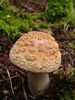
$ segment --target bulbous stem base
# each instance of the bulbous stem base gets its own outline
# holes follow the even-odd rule
[[[28,83],[30,92],[34,95],[34,96],[43,94],[48,87],[50,82],[49,75],[46,73],[35,73],[29,72],[28,75]]]

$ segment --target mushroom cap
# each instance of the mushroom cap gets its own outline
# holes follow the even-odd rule
[[[30,71],[35,73],[46,72],[44,73],[48,72],[52,72],[56,70],[60,67],[61,63],[61,54],[58,44],[53,37],[49,34],[42,32],[34,31],[30,31],[32,32],[28,32],[28,33],[23,35],[22,37],[18,39],[11,49],[9,56],[12,63],[13,63],[20,68],[25,69],[23,70]]]

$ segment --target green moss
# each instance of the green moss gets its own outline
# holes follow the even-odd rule
[[[70,42],[69,44],[68,42],[68,46],[72,49],[75,49],[75,44]]]
[[[75,80],[75,68],[70,74]],[[75,66],[74,65],[74,67],[75,67]]]
[[[52,22],[50,23],[54,23],[62,21],[68,21],[66,20],[70,21],[73,16],[74,18],[74,11],[73,7],[72,0],[48,0],[48,2],[46,8],[45,17],[46,15],[46,20]]]
[[[49,26],[48,22],[44,21],[43,22],[44,18],[43,13],[37,13],[39,12],[31,13],[25,12],[24,10],[20,10],[14,6],[8,4],[10,4],[8,1],[10,0],[4,0],[0,3],[2,4],[0,11],[0,34],[4,34],[8,36],[9,37],[14,41],[14,38],[15,40],[17,36],[18,38],[21,34],[22,33],[27,32],[31,30],[37,30],[39,28],[46,28],[46,30]],[[5,6],[6,5],[8,6]]]
[[[19,10],[19,9],[13,6],[7,6],[7,7],[0,9],[0,33],[7,35],[9,37],[14,41],[14,39],[17,39],[15,38],[20,36],[22,32],[27,32],[31,30],[37,30],[39,28],[48,28],[48,26],[47,22],[45,22],[39,21],[43,18],[41,13],[36,13],[38,12],[32,13],[28,13],[23,10]]]
[[[49,23],[47,22],[41,22],[39,25],[40,28],[43,28],[48,29],[49,27]]]
[[[69,31],[71,32],[68,32],[69,37],[71,38],[75,37],[75,33],[73,31]]]
[[[22,32],[27,32],[29,29],[29,23],[30,23],[28,19],[24,19],[18,16],[17,15],[19,11],[17,8],[10,6],[12,7],[7,7],[0,10],[0,30],[1,32],[0,33],[2,33],[6,35],[12,39],[12,40],[19,36],[21,33]]]
[[[41,13],[36,12],[32,13],[24,12],[26,11],[22,10],[18,13],[18,16],[24,18],[24,19],[35,20],[33,21],[40,19],[44,18],[43,17],[43,14]]]
[[[19,11],[20,10],[16,7],[12,5],[13,6],[10,6],[6,7],[5,11],[6,11],[13,15],[18,13]]]
[[[39,24],[33,21],[32,21],[30,25],[31,30],[37,30],[39,28]]]
[[[42,17],[41,13],[38,13],[37,12],[29,14],[31,20],[37,20],[42,18]]]
[[[60,96],[60,100],[75,100],[75,97],[73,92],[71,91],[73,90],[65,90],[63,94]]]
[[[0,7],[4,7],[2,8],[9,6],[10,0],[0,0]]]

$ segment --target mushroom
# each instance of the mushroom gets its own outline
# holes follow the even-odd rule
[[[56,70],[60,67],[61,63],[61,55],[60,50],[58,44],[53,37],[49,34],[43,32],[35,31],[30,31],[32,32],[28,32],[28,33],[23,35],[22,37],[18,39],[11,49],[9,56],[12,63],[16,65],[20,68],[25,70],[28,71],[28,85],[30,90],[33,95],[38,95],[43,94],[48,87],[50,82],[50,79],[48,73],[51,72],[55,71]]]

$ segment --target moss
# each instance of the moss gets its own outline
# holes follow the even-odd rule
[[[4,7],[2,8],[9,6],[10,2],[10,0],[0,0],[0,7]]]
[[[47,22],[41,22],[39,25],[40,28],[43,28],[48,29],[49,27],[49,23]]]
[[[73,90],[65,90],[63,94],[61,95],[60,100],[75,100],[75,96],[73,92],[71,91]]]
[[[75,78],[75,68],[70,74],[71,76]]]
[[[46,8],[45,14],[46,18],[46,20],[52,22],[50,23],[60,22],[61,20],[64,21],[68,21],[66,20],[70,21],[73,16],[74,18],[74,11],[73,7],[72,0],[48,0],[48,2]]]
[[[18,13],[19,11],[20,10],[16,7],[12,5],[12,6],[5,7],[7,8],[4,10],[12,14],[13,15]]]
[[[42,18],[42,17],[41,13],[38,13],[37,12],[29,14],[31,20],[37,20]]]
[[[14,6],[10,5],[4,6],[5,5],[1,6],[0,13],[0,33],[7,35],[9,37],[14,41],[14,38],[15,40],[17,36],[18,38],[21,34],[21,33],[30,31],[31,30],[37,30],[39,28],[43,28],[47,29],[49,26],[48,22],[44,21],[44,18],[43,13],[37,13],[39,12],[31,13],[25,12],[24,10],[20,10]],[[4,0],[3,1],[5,1],[1,3],[3,4],[9,4]],[[10,0],[6,0],[8,1]]]
[[[75,49],[75,44],[70,42],[69,44],[68,42],[68,46],[72,49]]]
[[[30,25],[31,30],[37,30],[39,28],[39,24],[33,21],[32,21]]]
[[[69,32],[68,31],[68,36],[71,38],[75,38],[75,32],[74,34],[73,30]]]
[[[18,35],[22,34],[19,32],[25,32],[23,31],[27,32],[29,29],[29,23],[30,23],[28,19],[24,19],[18,16],[17,17],[18,12],[17,8],[13,7],[14,8],[10,7],[13,9],[9,9],[9,7],[5,7],[7,8],[2,8],[4,9],[0,10],[0,30],[1,32],[9,37],[11,37],[12,40],[17,37],[18,37]],[[15,14],[16,14],[16,15],[15,16]],[[14,37],[14,38],[13,39],[13,37]]]
[[[28,13],[23,10],[19,10],[19,9],[13,6],[7,6],[7,7],[0,9],[0,30],[2,33],[3,34],[7,35],[9,37],[14,41],[14,38],[15,40],[17,36],[18,38],[22,32],[27,32],[31,30],[37,30],[39,28],[48,28],[48,26],[47,22],[45,22],[39,21],[43,18],[41,13],[36,13],[38,12],[32,13]]]

